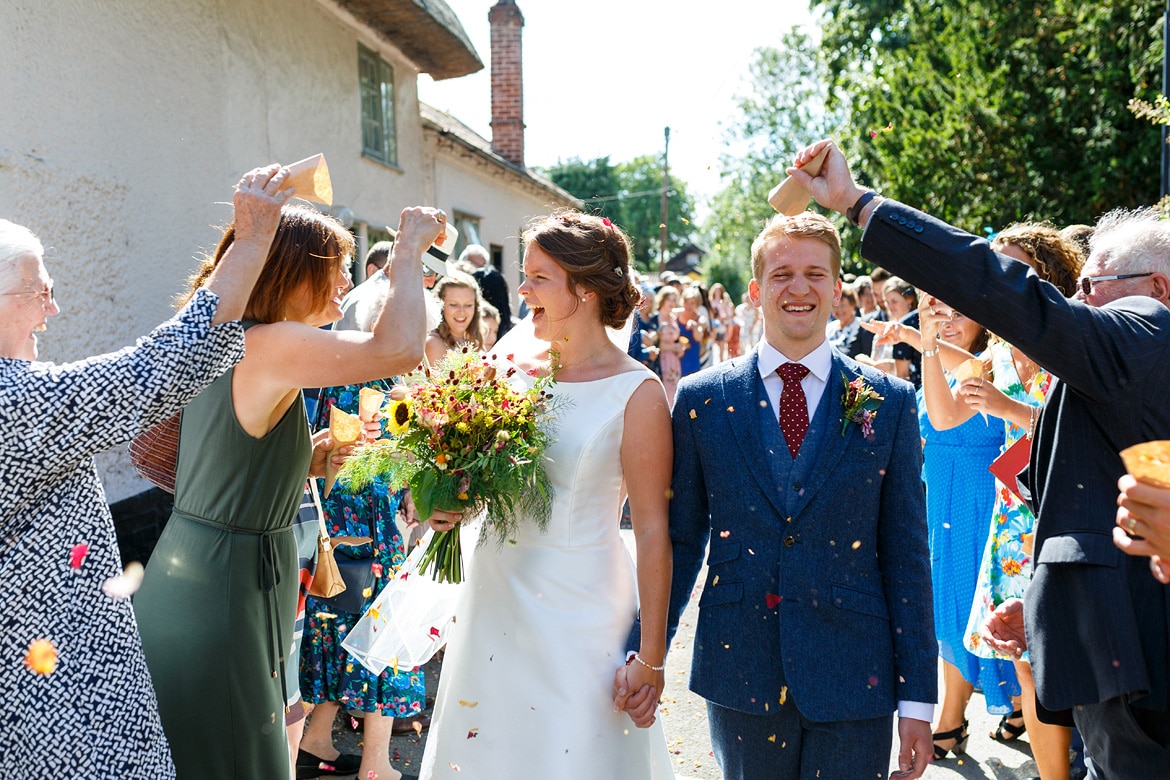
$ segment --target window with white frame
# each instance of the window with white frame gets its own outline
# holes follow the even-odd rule
[[[394,107],[394,76],[392,67],[373,51],[358,44],[362,129],[362,155],[389,165],[397,166],[397,144]]]

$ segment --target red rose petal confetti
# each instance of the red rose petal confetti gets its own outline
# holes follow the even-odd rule
[[[467,739],[472,739],[477,737],[479,729],[476,727],[469,730],[467,735]]]
[[[440,630],[437,628],[432,626],[429,631],[429,635],[434,639],[440,638],[441,634]]]
[[[69,558],[69,566],[73,569],[79,569],[89,550],[88,544],[84,543],[80,543],[73,546],[70,551]]]
[[[769,609],[774,608],[782,601],[782,597],[778,595],[769,593],[765,595],[766,603]]]

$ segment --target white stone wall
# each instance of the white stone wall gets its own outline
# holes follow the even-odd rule
[[[172,299],[196,265],[195,256],[218,241],[215,227],[230,219],[231,187],[246,169],[272,161],[288,162],[322,151],[329,162],[337,201],[368,222],[396,224],[401,207],[434,201],[433,162],[428,159],[418,115],[415,68],[395,50],[354,25],[324,0],[0,0],[4,40],[0,55],[0,216],[28,225],[43,238],[62,313],[51,320],[41,343],[43,358],[61,362],[120,348],[170,315]],[[361,157],[357,41],[377,50],[395,67],[399,171]],[[110,502],[148,487],[133,472],[122,452],[99,459]]]

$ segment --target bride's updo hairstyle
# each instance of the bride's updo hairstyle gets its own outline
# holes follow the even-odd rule
[[[575,284],[594,292],[598,298],[602,323],[611,328],[622,328],[641,299],[641,292],[632,282],[630,276],[630,239],[618,226],[606,218],[585,214],[574,209],[542,217],[523,232],[525,249],[535,244],[568,273],[569,290],[575,293]]]

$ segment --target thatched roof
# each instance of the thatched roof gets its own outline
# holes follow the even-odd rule
[[[332,0],[401,51],[423,71],[436,80],[460,77],[481,70],[484,66],[457,17],[444,0]]]

